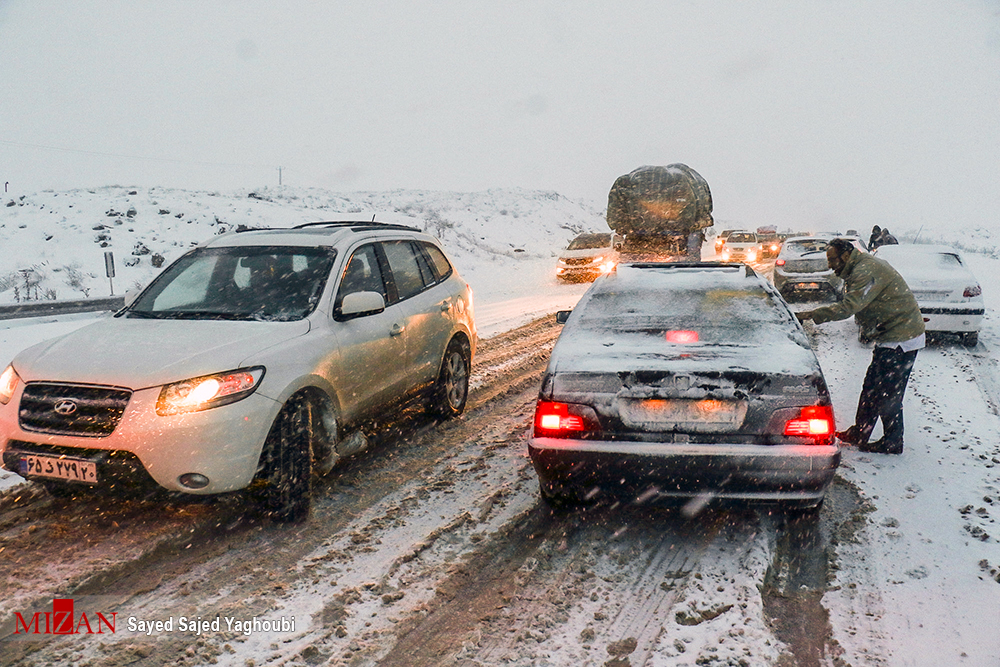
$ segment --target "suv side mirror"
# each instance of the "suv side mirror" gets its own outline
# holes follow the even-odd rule
[[[385,301],[382,295],[376,292],[365,291],[348,294],[343,298],[337,319],[343,320],[361,316],[374,314],[385,311]]]
[[[565,324],[569,317],[572,311],[570,310],[560,310],[562,311],[557,311],[555,316],[557,324]]]

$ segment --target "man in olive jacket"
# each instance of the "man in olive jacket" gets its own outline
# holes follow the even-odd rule
[[[902,277],[885,261],[856,249],[845,239],[833,239],[826,250],[829,267],[844,280],[845,292],[843,299],[835,304],[797,313],[798,320],[812,320],[815,324],[844,319],[853,315],[860,328],[861,339],[875,342],[872,360],[867,370],[856,413],[855,424],[836,435],[841,441],[858,447],[861,451],[894,454],[901,454],[903,449],[903,420],[902,403],[906,385],[918,351],[925,346],[925,330],[922,316],[915,298]],[[879,417],[882,421],[883,438],[869,444],[869,438]]]

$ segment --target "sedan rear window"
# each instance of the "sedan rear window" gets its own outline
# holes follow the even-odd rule
[[[723,280],[716,284],[696,276],[670,276],[677,280],[661,281],[651,274],[649,284],[639,287],[632,284],[628,291],[602,290],[593,293],[583,306],[578,326],[582,329],[612,333],[644,333],[666,338],[668,342],[729,344],[756,346],[774,335],[786,339],[791,329],[789,316],[758,283],[743,279]],[[671,332],[685,332],[671,337]]]

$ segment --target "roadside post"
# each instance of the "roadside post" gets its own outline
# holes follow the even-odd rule
[[[114,296],[113,285],[113,279],[115,275],[113,252],[107,251],[104,253],[106,269],[106,274],[109,279],[111,294],[111,296]]]

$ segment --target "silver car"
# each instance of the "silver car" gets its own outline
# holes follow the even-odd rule
[[[240,231],[217,237],[177,259],[120,313],[66,335],[36,345],[19,354],[0,376],[0,447],[5,468],[40,482],[56,494],[152,483],[167,490],[192,494],[214,494],[250,487],[261,508],[278,519],[297,519],[308,513],[312,473],[328,473],[339,459],[366,449],[365,424],[391,404],[422,396],[436,416],[460,415],[466,404],[471,364],[477,341],[471,293],[435,239],[409,226],[363,222],[312,223],[293,229]]]
[[[604,496],[644,500],[665,498],[775,503],[797,510],[815,509],[822,502],[841,458],[834,437],[834,417],[825,377],[801,327],[773,286],[747,266],[703,263],[693,265],[649,264],[620,265],[616,271],[597,280],[568,316],[543,377],[528,449],[546,502],[557,505],[573,504]]]
[[[619,235],[611,233],[584,233],[575,237],[561,253],[557,262],[556,274],[557,278],[568,281],[594,280],[599,276],[612,270],[619,260],[619,252],[618,247],[623,240]]]
[[[844,287],[843,282],[828,265],[826,251],[830,241],[836,237],[847,239],[858,251],[867,252],[865,245],[858,236],[824,235],[789,237],[784,241],[776,258],[772,276],[774,284],[786,300],[840,300],[843,296]]]

